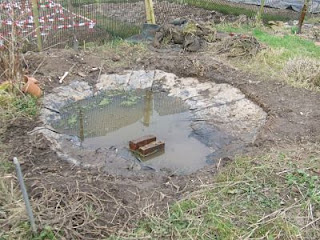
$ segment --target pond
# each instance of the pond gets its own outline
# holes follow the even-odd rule
[[[117,91],[113,90],[96,96],[67,105],[60,110],[61,115],[61,119],[53,124],[53,127],[64,134],[77,136],[80,140],[82,147],[88,149],[97,149],[101,148],[116,149],[118,154],[125,158],[131,159],[136,158],[140,161],[156,170],[160,170],[166,168],[178,173],[189,173],[199,169],[207,165],[207,158],[213,152],[210,148],[193,136],[193,128],[192,130],[193,116],[189,110],[189,106],[180,98],[168,96],[167,92],[153,92],[149,90]],[[136,139],[146,135],[155,135],[158,140],[165,142],[165,151],[144,158],[130,152],[128,148],[128,144],[130,140]]]

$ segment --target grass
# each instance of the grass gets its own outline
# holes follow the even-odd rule
[[[37,98],[27,95],[16,96],[16,95],[3,92],[0,91],[0,111],[1,115],[0,117],[0,121],[2,120],[3,121],[9,119],[13,119],[19,117],[34,118],[38,113],[39,108],[38,107],[38,103]]]
[[[205,0],[183,0],[183,2],[189,5],[209,10],[213,10],[227,15],[233,15],[237,16],[241,15],[245,15],[249,17],[254,17],[258,14],[257,13],[258,10],[254,10],[249,8],[233,6],[224,3]],[[266,22],[271,21],[287,21],[291,19],[292,17],[281,14],[275,15],[276,14],[267,13],[263,13],[261,17],[262,20]],[[172,0],[169,2],[181,3],[181,1],[179,0]]]
[[[300,76],[297,82],[297,75],[288,74],[286,71],[289,64],[292,69],[292,64],[293,60],[297,59],[297,64],[296,68],[300,67],[300,72],[308,73],[307,64],[304,70],[301,66],[299,59],[306,59],[306,62],[311,62],[314,66],[318,66],[320,63],[320,47],[316,46],[311,40],[304,39],[297,35],[286,32],[282,35],[276,34],[269,29],[265,28],[256,28],[248,25],[244,25],[237,27],[230,24],[217,25],[217,30],[221,32],[245,34],[253,35],[260,42],[266,46],[259,54],[250,60],[246,59],[244,61],[240,59],[232,60],[232,64],[239,68],[253,72],[265,75],[266,77],[281,78],[293,86],[316,90],[319,90],[319,76],[314,76],[314,73],[320,72],[316,70],[304,76],[303,80]],[[310,81],[309,78],[315,78]]]
[[[272,48],[282,49],[286,50],[284,57],[287,59],[298,56],[304,56],[309,57],[320,58],[320,48],[315,45],[312,41],[300,38],[299,36],[290,34],[283,36],[277,36],[263,31],[259,29],[254,29],[252,33],[258,40],[266,44]]]
[[[168,208],[167,212],[160,216],[147,215],[134,231],[125,236],[114,236],[110,239],[124,239],[128,237],[134,239],[233,239],[319,239],[320,235],[318,231],[320,218],[320,180],[318,176],[320,155],[319,149],[314,149],[307,146],[302,146],[298,149],[275,150],[257,157],[239,157],[213,177],[213,184],[202,185],[200,190],[192,193]]]
[[[96,19],[97,23],[97,28],[98,28],[109,33],[111,36],[116,37],[122,38],[124,39],[140,33],[142,28],[136,25],[127,23],[113,19],[107,18],[108,17],[102,15],[98,15]]]

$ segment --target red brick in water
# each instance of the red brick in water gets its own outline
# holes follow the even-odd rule
[[[163,151],[165,146],[165,143],[160,141],[156,141],[158,142],[153,142],[139,148],[138,150],[141,155],[146,156],[147,156],[154,153],[161,151]]]
[[[152,142],[155,142],[156,140],[156,136],[152,135],[146,135],[148,136],[144,136],[140,138],[130,141],[129,144],[130,150],[136,151],[137,150],[141,147],[146,145]]]

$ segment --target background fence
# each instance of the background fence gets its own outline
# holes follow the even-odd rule
[[[141,29],[142,24],[146,22],[145,5],[145,0],[33,0],[37,2],[37,7],[39,14],[39,25],[42,41],[45,48],[53,46],[63,46],[73,44],[82,43],[86,41],[107,40],[112,36],[116,36],[124,38],[137,34]],[[157,24],[162,24],[179,17],[188,18],[205,21],[213,21],[222,17],[214,12],[216,11],[224,14],[239,15],[246,15],[250,17],[255,17],[259,9],[260,0],[159,0],[153,0],[156,20]],[[30,44],[35,44],[37,36],[35,18],[33,12],[31,0],[0,0],[1,23],[0,28],[0,45],[4,38],[10,38],[13,30],[13,26],[16,26],[16,31],[21,38],[28,39]],[[291,6],[294,10],[271,8],[267,6],[274,6],[291,7],[283,4],[291,1],[266,0],[264,11],[262,18],[266,21],[271,20],[298,20],[299,16],[299,10],[303,4],[303,0],[295,0]],[[315,0],[310,2],[311,9],[314,13],[319,7],[319,3]]]

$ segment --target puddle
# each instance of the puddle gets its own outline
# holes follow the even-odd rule
[[[137,160],[135,156],[128,150],[128,142],[139,137],[152,134],[156,136],[158,140],[165,142],[165,152],[154,155],[144,159],[138,158],[143,164],[157,170],[169,169],[177,173],[181,173],[185,174],[193,172],[207,165],[207,156],[213,153],[210,148],[196,138],[192,136],[193,129],[191,127],[193,117],[189,110],[189,106],[179,98],[175,97],[170,97],[164,92],[153,92],[146,90],[136,90],[127,92],[121,91],[113,91],[73,103],[60,109],[61,119],[53,124],[53,127],[64,134],[78,136],[81,142],[83,148],[96,150],[102,148],[113,149],[117,149],[117,154],[126,159],[131,160]]]

